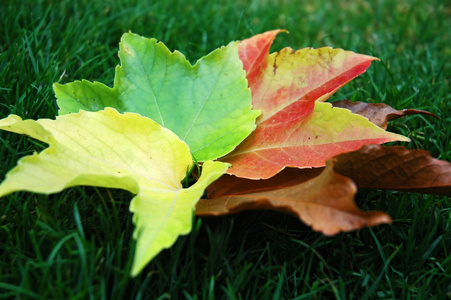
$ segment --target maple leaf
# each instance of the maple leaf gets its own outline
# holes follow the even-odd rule
[[[229,189],[229,193],[225,193],[212,199],[201,199],[196,206],[196,216],[214,216],[232,213],[250,209],[268,209],[280,211],[298,216],[303,222],[326,235],[333,235],[343,231],[351,231],[367,226],[373,226],[384,223],[390,223],[392,219],[386,214],[378,211],[368,212],[361,211],[355,204],[353,199],[357,189],[352,180],[334,172],[332,162],[329,163],[319,176],[294,184],[289,181],[286,187],[267,190],[266,184],[276,184],[273,179],[255,181],[266,191],[257,191],[255,185],[251,191]],[[225,180],[249,181],[253,180],[243,179],[228,175],[224,175]],[[304,179],[315,173],[307,169],[308,174]],[[241,188],[247,186],[238,184]],[[282,180],[281,184],[285,185]]]
[[[211,184],[207,189],[208,199],[201,199],[196,206],[196,216],[215,216],[233,213],[251,209],[270,209],[296,215],[307,224],[312,226],[314,230],[320,231],[327,235],[335,234],[341,231],[348,231],[389,222],[389,217],[381,212],[362,212],[355,205],[353,200],[355,192],[354,184],[359,187],[428,193],[447,196],[451,196],[451,163],[432,158],[428,152],[423,150],[409,150],[401,146],[386,147],[379,145],[366,145],[357,151],[341,154],[329,160],[326,168],[301,169],[293,168],[286,168],[275,176],[265,180],[254,180],[242,178],[227,174]]]
[[[252,94],[252,101],[254,108],[263,111],[257,120],[257,129],[232,152],[220,159],[233,164],[228,173],[240,177],[254,179],[266,179],[272,177],[287,166],[303,168],[324,166],[327,159],[341,153],[355,150],[366,144],[383,143],[391,141],[410,141],[405,137],[384,131],[363,117],[355,115],[344,109],[332,109],[329,103],[322,103],[342,86],[365,71],[372,61],[377,58],[338,49],[325,48],[315,49],[308,48],[295,51],[290,48],[285,48],[278,52],[269,55],[270,45],[280,30],[276,30],[252,37],[239,43],[239,53],[245,69]]]
[[[208,161],[203,164],[204,169],[198,181],[189,188],[182,188],[181,182],[192,165],[192,159],[188,146],[169,130],[149,119],[134,113],[121,114],[109,107],[102,111],[94,112],[79,111],[79,113],[60,116],[55,119],[23,120],[19,116],[12,115],[0,121],[0,129],[27,135],[46,143],[50,146],[40,153],[21,158],[16,167],[9,172],[0,186],[0,197],[19,190],[49,194],[54,193],[75,185],[85,185],[124,189],[136,194],[130,205],[130,210],[134,213],[133,220],[135,225],[134,238],[138,240],[131,275],[136,276],[146,264],[163,249],[171,246],[179,235],[188,233],[191,229],[192,215],[194,207],[208,185],[222,175],[228,169],[225,163]]]
[[[54,89],[61,115],[81,110],[96,111],[110,106],[121,112],[135,112],[152,119],[173,132],[188,144],[194,156],[199,162],[218,158],[230,152],[255,129],[255,119],[261,113],[252,110],[251,95],[241,61],[238,55],[237,42],[231,42],[228,46],[220,48],[200,59],[193,67],[179,51],[170,52],[164,44],[153,39],[149,39],[128,32],[121,37],[119,56],[122,65],[117,66],[113,89],[99,82],[77,81],[63,85],[56,83]]]
[[[359,188],[367,188],[406,191],[440,195],[451,196],[451,163],[446,161],[432,158],[429,152],[424,150],[409,150],[402,146],[395,146],[387,147],[380,145],[366,145],[358,150],[338,155],[332,159],[335,172],[353,180]],[[287,168],[267,180],[254,180],[242,178],[227,174],[222,176],[207,188],[208,198],[201,201],[227,196],[280,189],[302,183],[312,179],[320,175],[325,167],[307,169]]]
[[[409,150],[401,146],[396,146],[386,147],[379,145],[367,145],[358,150],[353,152],[340,154],[334,158],[334,170],[340,174],[349,177],[360,187],[367,188],[384,189],[417,192],[428,194],[451,196],[451,164],[450,162],[432,158],[429,152],[424,150]]]

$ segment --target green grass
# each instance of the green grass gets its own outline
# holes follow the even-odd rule
[[[0,200],[0,298],[27,299],[358,299],[451,299],[451,200],[444,197],[387,191],[361,190],[355,199],[361,208],[384,210],[392,216],[394,223],[331,237],[322,236],[292,217],[269,211],[245,212],[233,216],[205,219],[195,218],[192,233],[179,239],[174,246],[158,255],[136,279],[128,277],[134,250],[132,221],[128,208],[131,195],[123,191],[78,187],[50,196],[25,193],[16,193]],[[336,93],[333,100],[348,99],[386,103],[396,108],[415,108],[428,110],[441,117],[441,121],[421,116],[408,117],[391,123],[390,130],[409,136],[413,140],[407,148],[428,150],[436,158],[451,161],[451,107],[450,103],[451,9],[444,1],[342,1],[339,6],[330,1],[262,1],[128,1],[18,1],[0,1],[0,118],[13,113],[25,118],[53,118],[57,112],[51,85],[55,81],[67,82],[83,78],[112,84],[120,36],[130,30],[141,35],[160,39],[171,49],[177,49],[193,62],[210,51],[235,39],[242,39],[274,28],[287,28],[291,33],[277,38],[273,49],[329,46],[342,48],[379,57],[382,61],[373,63],[367,72]],[[14,166],[19,158],[44,148],[42,144],[12,133],[0,132],[1,178]]]

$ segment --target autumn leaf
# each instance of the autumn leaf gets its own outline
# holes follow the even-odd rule
[[[324,166],[326,160],[338,154],[355,150],[366,144],[381,143],[398,140],[403,141],[409,141],[409,139],[402,136],[384,131],[363,117],[352,113],[346,109],[334,108],[328,103],[316,103],[313,113],[300,122],[276,124],[272,126],[268,124],[259,124],[253,133],[231,153],[221,160],[233,164],[227,172],[239,177],[254,179],[266,179],[272,177],[286,167],[297,167],[301,168],[320,167]]]
[[[240,177],[254,179],[266,179],[272,177],[286,167],[296,167],[300,168],[321,167],[325,165],[326,160],[338,154],[359,149],[362,145],[395,141],[410,141],[405,137],[384,131],[370,122],[365,118],[351,113],[347,110],[337,108],[333,109],[329,103],[322,103],[337,90],[355,77],[364,72],[371,62],[377,58],[338,49],[325,48],[315,49],[308,48],[295,51],[290,48],[285,48],[278,52],[269,55],[269,48],[274,38],[280,30],[265,33],[240,42],[239,53],[244,66],[252,93],[252,102],[255,108],[261,110],[262,114],[258,117],[256,130],[232,152],[220,159],[233,164],[228,173]]]
[[[305,182],[319,176],[324,169],[324,167],[319,168],[306,168],[302,169],[296,168],[286,168],[274,176],[264,180],[256,180],[237,177],[229,174],[224,175],[210,185],[207,189],[207,199],[212,199],[224,196],[230,196],[248,193],[267,191],[277,189],[281,189]]]
[[[49,144],[48,148],[38,154],[34,154],[20,159],[17,166],[10,171],[0,186],[0,197],[20,190],[47,194],[59,192],[69,186],[84,185],[124,189],[136,194],[130,205],[135,225],[134,238],[138,240],[131,275],[136,276],[148,262],[163,249],[171,246],[179,235],[188,233],[191,229],[192,215],[194,207],[208,185],[222,175],[227,170],[227,165],[220,162],[205,162],[200,180],[189,188],[183,188],[181,182],[192,165],[192,159],[188,146],[170,131],[151,120],[134,113],[121,114],[110,107],[98,112],[84,112],[60,116],[53,120],[45,119],[35,120],[22,120],[19,116],[12,115],[0,121],[0,129],[26,135]]]
[[[153,39],[147,39],[131,33],[127,33],[122,36],[119,54],[121,65],[117,66],[113,89],[99,82],[77,81],[63,85],[56,83],[54,89],[61,115],[81,110],[96,111],[110,106],[121,112],[135,112],[152,119],[173,132],[188,144],[194,157],[199,161],[215,159],[230,152],[255,129],[255,119],[259,115],[259,111],[252,111],[251,95],[241,61],[238,55],[237,42],[232,42],[227,46],[216,50],[200,59],[193,67],[179,51],[170,52],[164,44]]]
[[[291,168],[286,168],[275,176],[265,180],[255,180],[240,178],[226,174],[210,185],[207,189],[208,199],[201,199],[196,206],[196,216],[214,216],[228,214],[250,209],[270,209],[292,214],[296,214],[299,218],[320,231],[332,232],[332,228],[343,227],[342,222],[351,222],[356,230],[364,226],[372,226],[378,223],[370,221],[368,223],[361,221],[354,224],[355,216],[350,217],[345,214],[338,214],[342,218],[331,219],[329,215],[330,210],[338,209],[336,205],[343,205],[342,210],[347,211],[345,207],[352,207],[353,194],[349,183],[354,182],[358,187],[416,192],[440,195],[451,196],[451,163],[432,158],[429,152],[422,150],[409,150],[401,146],[386,147],[379,145],[366,145],[357,151],[341,154],[329,160],[326,168],[303,169]],[[320,205],[315,202],[319,200],[324,210],[324,217],[328,220],[321,220],[321,212],[315,211],[316,218],[308,218],[304,216],[312,216],[312,210],[309,205]],[[364,217],[383,216],[372,212]],[[334,180],[324,180],[324,178],[334,178]],[[358,211],[354,207],[351,211]],[[328,221],[327,226],[323,224]]]
[[[338,155],[332,158],[334,171],[353,180],[359,188],[367,188],[415,192],[440,195],[451,196],[451,163],[446,161],[432,158],[429,152],[424,150],[410,150],[400,146],[365,145],[358,150]],[[212,199],[227,196],[281,189],[305,182],[320,175],[324,168],[299,169],[295,168],[287,168],[267,180],[254,180],[242,178],[227,174],[222,176],[207,188],[208,199]]]
[[[279,188],[267,191],[246,193],[241,191],[235,194],[224,195],[211,199],[201,199],[196,206],[196,216],[216,216],[251,209],[271,209],[295,215],[314,230],[319,231],[326,235],[333,235],[343,231],[352,231],[367,226],[374,226],[379,224],[392,222],[390,217],[384,213],[376,211],[370,212],[361,211],[355,204],[353,199],[357,189],[354,183],[350,179],[335,173],[333,169],[333,165],[330,161],[327,166],[320,175],[310,180],[283,188]],[[267,180],[258,180],[262,182]]]
[[[356,151],[339,155],[334,158],[334,170],[338,173],[352,179],[359,187],[405,191],[451,196],[451,164],[450,162],[432,158],[429,152],[424,150],[409,150],[404,147],[400,146],[385,147],[380,145],[367,145]]]
[[[388,121],[410,115],[414,115],[418,114],[429,115],[439,119],[437,116],[429,112],[423,110],[411,109],[405,109],[397,110],[384,103],[368,103],[357,101],[353,102],[349,100],[341,100],[330,103],[335,107],[343,108],[347,109],[356,114],[362,115],[367,118],[371,122],[375,124],[383,129],[387,129],[387,125]]]

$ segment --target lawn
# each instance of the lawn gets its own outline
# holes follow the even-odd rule
[[[137,278],[129,278],[134,249],[132,216],[129,212],[130,192],[88,187],[76,187],[52,196],[20,192],[0,199],[0,298],[27,299],[371,299],[451,299],[451,201],[448,197],[375,190],[359,190],[355,201],[363,210],[383,210],[392,217],[394,223],[328,237],[315,232],[294,217],[271,211],[254,211],[216,218],[195,218],[192,233],[178,239],[173,247],[160,253]],[[391,122],[388,130],[411,137],[408,149],[426,149],[436,158],[451,162],[451,34],[451,6],[440,0],[341,1],[339,5],[328,1],[249,0],[245,1],[144,1],[140,0],[94,1],[18,1],[0,1],[0,119],[14,113],[27,119],[54,118],[58,111],[51,84],[87,79],[112,85],[120,36],[128,31],[163,41],[169,49],[180,51],[192,62],[229,41],[240,40],[271,29],[284,28],[291,33],[279,35],[272,49],[276,51],[286,46],[295,48],[332,46],[378,57],[381,61],[372,63],[368,71],[337,92],[331,100],[350,100],[386,103],[397,109],[412,108],[427,110],[439,116],[441,121],[423,116],[411,116]],[[21,157],[43,149],[45,145],[23,136],[1,131],[0,135],[1,181]]]

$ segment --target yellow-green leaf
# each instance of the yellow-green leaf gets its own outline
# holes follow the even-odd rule
[[[111,107],[104,110],[97,112],[80,111],[79,113],[60,116],[55,119],[23,120],[19,116],[11,115],[7,118],[0,120],[0,129],[26,135],[49,144],[48,148],[41,152],[20,159],[17,166],[9,172],[0,187],[0,197],[16,191],[26,191],[51,194],[76,185],[85,185],[124,189],[137,194],[131,203],[130,209],[134,214],[135,231],[134,236],[137,240],[137,248],[131,275],[136,275],[150,260],[164,248],[171,246],[179,235],[190,232],[193,209],[206,187],[226,171],[228,165],[220,162],[206,162],[198,182],[186,189],[182,187],[181,182],[192,165],[192,159],[188,146],[173,133],[150,119],[134,113],[121,114]]]
[[[199,161],[212,160],[229,153],[255,129],[255,120],[261,112],[252,110],[252,98],[242,63],[239,58],[237,42],[233,42],[206,55],[193,65],[178,51],[171,52],[164,44],[154,39],[149,39],[130,33],[126,33],[121,37],[119,56],[122,65],[117,66],[113,89],[99,82],[92,83],[86,80],[72,82],[62,85],[55,82],[54,87],[60,114],[74,113],[81,110],[96,111],[110,106],[124,112],[134,112],[150,118],[172,131],[188,144],[193,155]]]

